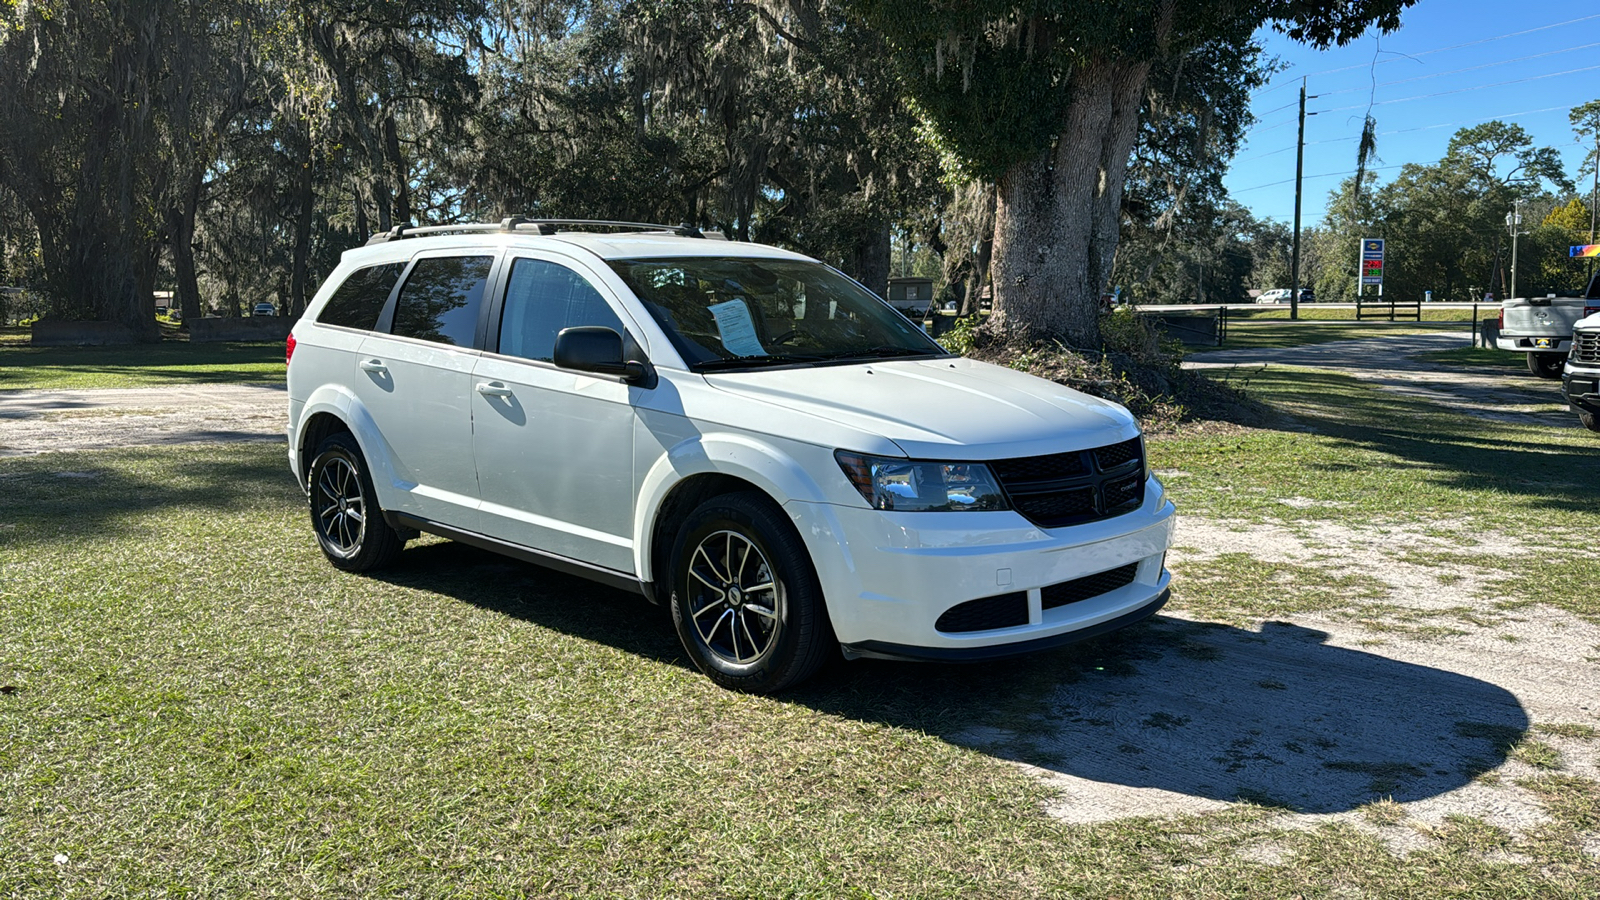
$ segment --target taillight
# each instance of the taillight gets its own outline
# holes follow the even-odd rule
[[[1504,308],[1502,307],[1498,313],[1497,328],[1504,330]]]
[[[292,359],[296,344],[296,339],[292,333],[286,338],[286,346],[285,357],[287,366]]]
[[[1585,305],[1582,316],[1587,317],[1595,314],[1600,313],[1600,306],[1595,306]]]

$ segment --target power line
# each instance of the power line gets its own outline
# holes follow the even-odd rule
[[[1600,65],[1586,67],[1490,84],[1480,85],[1416,96],[1379,101],[1371,105],[1387,105],[1454,94],[1517,84],[1591,71],[1600,70]],[[1366,108],[1366,105],[1358,104],[1356,105],[1320,110],[1321,113]]]
[[[1376,136],[1388,136],[1462,125],[1474,125],[1489,121],[1560,111],[1568,111],[1571,107],[1569,103],[1563,105],[1498,114],[1480,118],[1442,123],[1378,132]],[[1230,166],[1240,162],[1261,159],[1292,151],[1296,148],[1292,145],[1275,150],[1233,158],[1228,162]],[[1333,138],[1306,142],[1306,146],[1359,141],[1359,136]]]
[[[1228,192],[1231,195],[1292,183],[1295,179],[1292,178],[1274,182]],[[1355,169],[1345,171],[1308,176],[1304,176],[1304,180],[1355,174]],[[1391,165],[1393,166],[1367,167],[1366,171],[1376,171],[1402,168],[1404,165]]]
[[[1417,76],[1378,84],[1377,87],[1384,87],[1458,74],[1556,55],[1599,47],[1600,41],[1588,44],[1516,58],[1503,60],[1449,71]],[[1358,91],[1365,88],[1358,87],[1323,91],[1317,96],[1327,96]]]
[[[1258,115],[1258,120],[1262,117],[1268,116],[1280,111],[1294,107],[1298,104],[1298,101],[1291,101],[1291,102],[1282,106],[1264,112]]]
[[[1460,125],[1475,124],[1496,120],[1556,111],[1569,111],[1572,105],[1561,105],[1537,109],[1501,114],[1485,118],[1444,123],[1381,132],[1378,136],[1406,133]]]
[[[1594,14],[1526,30],[1497,35],[1460,44],[1409,54],[1398,54],[1396,58],[1380,60],[1376,64],[1400,61],[1401,58],[1410,59],[1445,52],[1565,26],[1600,18],[1600,14]],[[1366,63],[1325,70],[1302,76],[1292,76],[1296,79],[1312,77],[1357,69],[1370,68],[1374,63]],[[1293,82],[1289,81],[1265,88],[1259,92],[1263,94],[1285,87],[1293,86]]]

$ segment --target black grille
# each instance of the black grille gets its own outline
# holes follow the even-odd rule
[[[1106,482],[1103,491],[1105,509],[1109,515],[1139,507],[1143,500],[1143,477],[1141,472],[1134,475],[1126,476],[1118,480]]]
[[[965,602],[946,610],[938,619],[935,626],[938,631],[949,633],[960,633],[982,631],[1028,624],[1027,596],[1025,592],[1013,592]]]
[[[1109,471],[1141,459],[1141,449],[1140,442],[1137,438],[1101,448],[1093,451],[1100,468],[1104,471]]]
[[[1041,591],[1042,609],[1050,609],[1093,598],[1126,586],[1132,583],[1136,575],[1137,563],[1131,563],[1122,567],[1093,575],[1044,587]]]
[[[1069,478],[1087,474],[1082,452],[1073,452],[1004,460],[993,463],[993,470],[998,478],[1008,481],[1033,481]]]
[[[1095,512],[1094,490],[1090,486],[1078,489],[1033,495],[1018,496],[1015,503],[1016,509],[1027,518],[1035,522],[1065,519],[1083,516],[1093,516]]]
[[[994,461],[990,465],[1013,507],[1027,519],[1040,527],[1053,528],[1097,521],[1137,509],[1144,500],[1142,444],[1138,437],[1123,442],[1082,451]]]
[[[1586,363],[1600,363],[1600,331],[1575,331],[1570,358],[1573,362]]]

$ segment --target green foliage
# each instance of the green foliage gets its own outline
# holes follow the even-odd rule
[[[1459,130],[1451,139],[1445,156],[1432,165],[1407,164],[1393,181],[1379,189],[1372,174],[1358,201],[1353,195],[1353,181],[1347,179],[1330,197],[1325,225],[1309,242],[1320,256],[1316,286],[1321,301],[1354,299],[1358,242],[1363,236],[1388,238],[1384,296],[1417,299],[1432,290],[1434,300],[1478,300],[1491,291],[1500,298],[1509,285],[1512,240],[1504,218],[1519,202],[1524,222],[1518,240],[1518,294],[1574,291],[1582,286],[1583,270],[1568,260],[1566,249],[1576,236],[1568,227],[1582,217],[1586,235],[1587,215],[1568,195],[1571,183],[1562,170],[1555,149],[1537,147],[1521,126],[1492,121]],[[1565,210],[1555,221],[1545,221],[1558,210]]]
[[[1173,4],[1155,0],[1097,0],[1093,2],[989,0],[965,3],[931,2],[927,0],[855,0],[848,5],[886,39],[907,92],[949,168],[963,177],[992,179],[1047,149],[1061,131],[1077,87],[1075,76],[1094,66],[1178,60],[1219,38],[1242,40],[1267,23],[1296,39],[1321,47],[1346,43],[1373,26],[1387,31],[1399,26],[1399,12],[1415,0],[1360,0],[1356,2],[1297,0],[1249,4],[1217,0]]]
[[[939,343],[951,352],[964,356],[970,355],[978,343],[978,333],[984,321],[980,315],[970,315],[958,319],[950,330],[939,339]]]

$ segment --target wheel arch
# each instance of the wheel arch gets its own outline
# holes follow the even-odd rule
[[[764,495],[781,507],[791,499],[821,500],[822,491],[800,464],[774,446],[740,436],[714,436],[702,435],[671,448],[652,467],[641,482],[635,514],[635,567],[641,581],[656,584],[657,599],[664,599],[662,579],[670,567],[668,558],[676,531],[690,511],[711,497],[742,491],[755,491]]]
[[[296,453],[297,473],[303,491],[312,456],[319,445],[331,435],[343,432],[353,436],[364,458],[380,503],[387,508],[390,504],[386,491],[396,480],[386,452],[376,452],[387,445],[366,408],[354,394],[343,388],[329,385],[320,388],[309,397],[299,417],[293,445]]]

